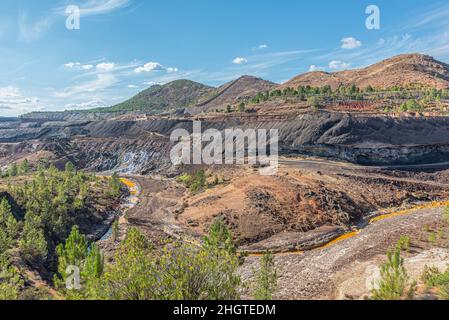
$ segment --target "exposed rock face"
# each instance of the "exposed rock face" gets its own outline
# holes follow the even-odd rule
[[[345,229],[337,226],[325,226],[306,232],[288,232],[280,233],[270,238],[242,248],[243,251],[251,253],[263,253],[269,251],[277,253],[311,250],[322,246],[335,239],[345,233]]]
[[[325,85],[329,85],[334,89],[341,85],[349,85],[354,84],[361,88],[365,88],[369,86],[376,88],[388,88],[396,86],[400,86],[404,87],[416,84],[428,87],[434,87],[438,89],[444,89],[449,88],[449,65],[438,61],[429,56],[418,54],[406,54],[394,57],[368,67],[356,70],[345,71],[332,73],[320,72],[313,72],[300,75],[282,85],[281,88],[290,87],[306,86],[321,87]]]
[[[356,163],[372,165],[388,165],[441,162],[449,158],[449,119],[445,117],[407,118],[322,112],[298,114],[294,117],[288,116],[224,116],[202,119],[202,131],[212,128],[223,130],[228,128],[257,129],[279,129],[280,146],[280,155],[292,155],[303,154],[333,158]],[[59,151],[70,155],[74,158],[78,158],[83,167],[101,170],[118,168],[131,172],[146,172],[159,168],[167,169],[170,165],[169,153],[172,145],[168,139],[173,130],[181,128],[192,131],[192,120],[183,118],[173,119],[154,119],[142,121],[128,120],[77,121],[13,121],[0,123],[0,143],[14,143],[27,141],[28,148],[3,145],[4,153],[48,149],[54,141],[68,140],[74,143],[71,150]],[[58,148],[66,148],[59,144]]]
[[[271,91],[276,85],[276,84],[262,79],[250,76],[243,76],[236,80],[228,83],[216,89],[208,99],[199,103],[197,107],[203,107],[204,110],[222,109],[229,105],[234,105],[248,98],[254,97],[259,93],[263,93],[267,91]]]

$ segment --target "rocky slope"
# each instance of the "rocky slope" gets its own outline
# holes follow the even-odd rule
[[[262,92],[271,91],[276,85],[276,84],[262,79],[250,76],[243,76],[236,80],[225,84],[214,90],[213,94],[207,99],[198,104],[199,107],[205,107],[206,110],[222,109],[229,105],[234,105],[249,98],[251,98]]]
[[[91,110],[87,113],[94,113],[98,118],[98,114],[116,112],[114,113],[133,112],[161,113],[185,109],[195,108],[201,111],[223,109],[229,104],[235,104],[243,100],[254,97],[260,92],[268,91],[275,87],[275,84],[265,80],[249,76],[243,76],[238,79],[223,85],[217,88],[213,88],[199,83],[188,80],[178,80],[162,85],[155,85],[124,102],[115,106]],[[67,119],[67,114],[75,114],[78,112],[69,112],[64,115]],[[92,119],[91,114],[88,118]]]
[[[248,114],[215,116],[202,119],[203,131],[212,128],[223,130],[228,128],[257,129],[279,129],[280,146],[280,155],[296,155],[301,154],[333,158],[355,163],[371,165],[380,165],[429,163],[446,161],[449,156],[449,117],[406,117],[400,118],[359,114],[350,114],[327,112],[317,113],[301,113],[296,115],[276,116],[264,115],[255,116]],[[128,172],[147,172],[156,168],[166,168],[170,167],[169,151],[172,146],[169,140],[170,134],[176,129],[183,128],[191,132],[193,119],[177,118],[154,118],[146,120],[111,120],[76,122],[6,122],[1,124],[0,133],[1,153],[9,159],[21,150],[36,151],[42,149],[46,150],[55,144],[67,154],[81,154],[83,167],[105,170],[116,168],[130,168]],[[75,150],[63,150],[67,147],[61,147],[61,140],[69,143]]]
[[[434,87],[438,89],[445,89],[449,88],[449,66],[428,56],[419,54],[406,54],[394,57],[362,69],[352,70],[332,73],[322,72],[313,72],[300,75],[294,78],[281,86],[280,88],[306,86],[321,87],[325,85],[329,85],[334,89],[341,85],[350,85],[354,84],[361,88],[365,88],[369,86],[376,88],[390,88],[396,86],[406,87],[412,85],[420,85],[426,87]]]
[[[129,172],[147,172],[159,169],[164,171],[171,166],[169,151],[172,145],[168,139],[174,129],[183,128],[191,132],[193,119],[202,120],[203,130],[214,128],[220,130],[231,128],[254,129],[279,129],[280,155],[296,155],[301,154],[331,158],[362,164],[375,165],[430,163],[446,161],[449,156],[449,117],[400,116],[359,112],[335,112],[331,109],[312,112],[305,106],[292,104],[287,110],[283,105],[269,107],[255,106],[256,113],[209,114],[195,117],[181,113],[162,116],[149,116],[141,112],[125,112],[125,108],[138,109],[143,106],[148,106],[150,110],[166,111],[179,108],[196,109],[196,113],[222,107],[273,87],[272,83],[253,77],[246,76],[216,89],[183,79],[163,86],[155,86],[143,92],[120,108],[120,113],[93,112],[38,113],[26,115],[20,119],[3,119],[0,123],[0,136],[1,152],[5,157],[2,162],[13,159],[24,152],[61,150],[57,154],[71,154],[83,167],[99,170],[119,169]],[[449,84],[449,69],[447,65],[424,55],[400,55],[367,68],[330,74],[322,73],[309,74],[296,78],[285,85],[321,85],[330,84],[334,87],[341,83],[355,83],[360,86],[388,87],[394,85],[410,85],[418,83],[443,88]],[[73,150],[65,150],[64,145],[70,145]],[[280,104],[283,100],[273,100]]]

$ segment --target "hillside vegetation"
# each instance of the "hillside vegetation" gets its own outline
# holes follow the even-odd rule
[[[2,178],[0,187],[5,191],[0,196],[0,299],[17,299],[32,294],[36,288],[29,285],[28,275],[35,273],[47,278],[57,270],[57,246],[66,241],[73,227],[76,226],[86,234],[95,232],[95,227],[108,217],[100,212],[113,211],[112,206],[120,195],[116,188],[107,181],[82,172],[77,172],[72,164],[68,163],[64,171],[60,171],[52,166],[46,169],[41,165],[34,174],[24,170],[25,166],[20,166],[20,170],[12,166],[7,177]]]

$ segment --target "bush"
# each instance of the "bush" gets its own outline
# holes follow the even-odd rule
[[[422,112],[424,109],[422,105],[420,104],[415,100],[408,100],[407,102],[403,103],[400,107],[400,111],[403,112]]]
[[[200,191],[204,188],[207,188],[208,186],[206,179],[206,175],[204,170],[202,169],[197,171],[192,175],[185,173],[177,178],[177,181],[185,185],[185,187],[189,189],[191,193],[195,193]]]
[[[442,286],[449,285],[449,269],[447,270],[443,273],[440,272],[437,268],[431,267],[430,268],[426,266],[421,277],[421,278],[425,284],[429,287],[438,287]]]
[[[377,284],[378,289],[373,289],[371,293],[371,298],[374,300],[399,300],[412,299],[414,290],[416,286],[415,283],[411,283],[410,279],[404,267],[404,262],[401,256],[401,251],[396,248],[393,252],[389,251],[387,254],[388,261],[381,266],[381,278]]]
[[[410,248],[411,242],[411,238],[408,236],[401,236],[401,237],[397,244],[397,249],[399,250],[403,250],[408,252]]]
[[[19,242],[20,251],[23,258],[30,263],[39,265],[43,264],[46,260],[48,255],[48,244],[43,230],[41,226],[43,224],[39,218],[28,212],[25,218],[25,222],[23,231],[22,236]]]
[[[114,172],[109,181],[110,193],[111,196],[116,197],[120,196],[122,191],[122,183],[120,179],[118,174],[115,172]]]
[[[119,239],[119,223],[116,219],[112,225],[112,241],[115,242]]]
[[[236,253],[236,248],[233,242],[232,234],[227,227],[223,219],[221,218],[216,220],[211,226],[208,234],[204,239],[204,243],[206,247],[214,248],[218,248],[226,251],[232,254]]]
[[[5,255],[0,251],[0,300],[15,300],[19,299],[20,291],[24,285],[24,281],[22,279],[18,270],[11,266],[9,261]]]
[[[321,107],[322,100],[317,97],[313,96],[311,98],[310,96],[307,100],[308,105],[313,109],[316,110]]]
[[[16,177],[18,174],[18,168],[16,163],[15,163],[11,165],[8,170],[8,175],[11,177]]]
[[[235,300],[240,298],[238,291],[241,281],[237,271],[239,264],[239,257],[231,250],[227,250],[228,245],[220,243],[219,239],[229,240],[229,233],[220,227],[212,231],[209,236],[210,241],[206,244],[199,246],[177,242],[167,244],[163,249],[156,250],[140,231],[135,228],[130,229],[125,240],[116,252],[115,263],[107,266],[105,274],[95,283],[91,285],[92,298],[99,299],[126,300]]]
[[[449,225],[449,206],[446,206],[443,213],[443,218]]]
[[[270,253],[265,253],[261,259],[260,264],[260,269],[257,271],[255,276],[256,286],[254,294],[254,298],[257,300],[273,300],[273,295],[277,288],[278,276],[275,264],[273,255]]]
[[[94,281],[102,276],[104,268],[104,258],[98,247],[94,244],[89,245],[85,236],[81,234],[76,226],[75,226],[64,244],[60,244],[57,248],[58,266],[58,273],[55,277],[54,282],[64,292],[67,299],[80,299],[87,296],[91,281]],[[79,268],[80,274],[80,284],[82,287],[78,292],[65,290],[67,278],[66,270],[70,265]]]
[[[25,175],[29,173],[30,169],[29,163],[27,159],[25,159],[20,165],[18,169],[18,173],[21,175]]]

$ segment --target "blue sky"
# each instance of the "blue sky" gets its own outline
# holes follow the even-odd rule
[[[449,5],[446,1],[402,0],[340,0],[303,1],[297,0],[92,0],[77,1],[41,0],[1,0],[0,5],[0,116],[17,115],[32,111],[78,109],[112,105],[125,100],[153,84],[185,78],[217,86],[247,73],[280,83],[302,73],[312,70],[334,71],[362,67],[399,53],[416,52],[429,54],[449,63]],[[368,30],[364,24],[367,17],[365,10],[368,5],[376,5],[380,8],[381,30]],[[72,3],[81,9],[80,30],[67,30],[65,8]]]

